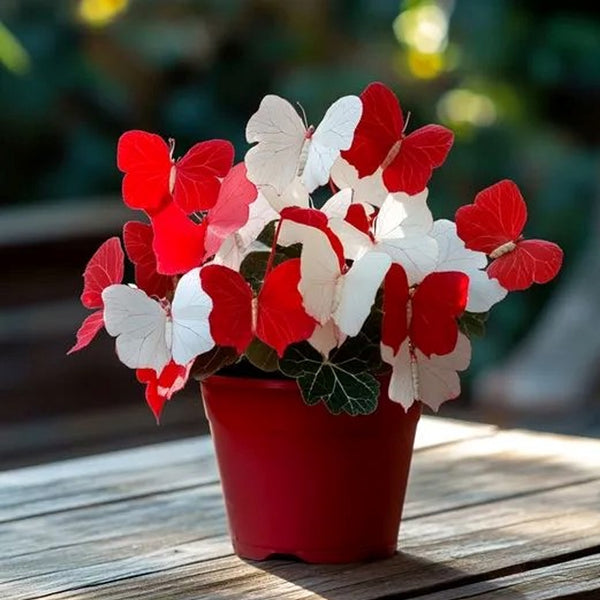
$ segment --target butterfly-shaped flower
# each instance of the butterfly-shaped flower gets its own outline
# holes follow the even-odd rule
[[[357,96],[346,96],[339,99],[330,106],[321,122],[316,128],[305,125],[297,112],[289,102],[275,95],[268,95],[263,98],[257,111],[249,120],[246,130],[246,138],[249,143],[257,143],[246,153],[245,160],[249,179],[257,185],[271,185],[280,195],[297,177],[309,193],[329,180],[331,167],[342,151],[350,148],[356,127],[362,113],[362,102]]]
[[[426,356],[434,354],[442,355],[450,353],[454,349],[458,335],[457,319],[466,309],[469,279],[464,273],[454,272],[431,273],[415,286],[410,286],[405,270],[399,264],[393,264],[387,274],[384,286],[382,332],[382,343],[397,353],[404,340],[409,339],[412,346],[418,349]]]
[[[400,403],[407,411],[416,400],[429,406],[432,410],[437,411],[442,403],[450,399],[456,398],[460,393],[460,380],[457,372],[466,370],[469,365],[471,357],[471,346],[467,336],[459,334],[454,350],[442,356],[434,354],[428,357],[417,348],[411,348],[408,340],[404,341],[396,353],[388,346],[381,344],[382,359],[393,367],[387,394],[391,400]]]
[[[244,352],[255,336],[266,344],[275,349],[281,357],[289,344],[309,339],[317,322],[304,311],[298,287],[300,276],[300,259],[290,259],[275,267],[266,274],[260,291],[255,298],[250,286],[240,273],[222,265],[208,265],[203,268],[201,274],[202,286],[211,297],[214,303],[214,308],[210,315],[210,326],[216,345],[234,347],[240,354]]]
[[[196,268],[185,274],[179,281],[176,287],[172,303],[168,305],[151,298],[143,291],[135,287],[119,284],[109,286],[101,293],[104,304],[104,321],[106,329],[111,336],[116,337],[116,349],[118,357],[126,366],[136,369],[152,369],[159,374],[171,360],[178,365],[185,366],[198,355],[210,350],[215,344],[209,327],[209,315],[213,308],[213,300],[202,288],[199,275],[200,269]]]
[[[170,146],[158,135],[138,130],[125,132],[119,139],[117,149],[117,166],[125,175],[122,186],[123,199],[129,208],[145,210],[148,214],[152,214],[171,200],[186,214],[206,210],[212,207],[216,201],[221,180],[233,166],[234,150],[230,142],[223,140],[211,140],[195,144],[182,158],[173,159],[174,141],[170,141]]]
[[[560,269],[563,259],[563,253],[559,246],[551,242],[535,239],[524,239],[522,235],[527,218],[527,208],[523,198],[516,184],[509,180],[503,180],[483,190],[477,195],[473,204],[461,207],[457,210],[455,218],[458,236],[464,241],[467,248],[486,253],[492,261],[487,270],[489,277],[497,279],[501,285],[509,291],[525,290],[534,283],[546,283],[555,277]]]
[[[352,267],[347,267],[342,245],[337,237],[329,228],[327,214],[313,209],[288,209],[282,213],[283,221],[282,232],[288,243],[298,242],[302,243],[301,258],[301,276],[298,288],[302,296],[303,304],[308,314],[315,318],[322,327],[332,319],[340,332],[346,335],[354,336],[358,334],[372,307],[376,294],[391,263],[390,256],[381,252],[370,252],[353,262]],[[344,195],[340,192],[339,196],[340,208],[344,206]],[[328,208],[332,211],[336,210],[333,204]]]
[[[383,84],[377,82],[369,85],[360,95],[363,105],[362,117],[356,129],[353,143],[349,150],[342,152],[342,157],[356,168],[360,178],[373,174],[380,168],[385,186],[389,192],[403,191],[410,195],[418,194],[426,187],[434,169],[442,165],[445,160],[452,145],[454,137],[451,131],[439,125],[427,125],[409,134],[405,134],[405,122],[399,102],[393,92]]]

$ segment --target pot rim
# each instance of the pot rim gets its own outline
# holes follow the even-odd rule
[[[297,384],[295,379],[284,379],[252,377],[239,377],[231,375],[212,375],[200,383],[203,385],[207,383],[212,386],[234,388],[243,388],[247,389],[248,387],[264,389],[274,389],[289,390],[298,389]]]

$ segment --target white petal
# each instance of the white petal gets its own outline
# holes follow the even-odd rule
[[[426,202],[429,190],[425,189],[417,195],[410,196],[403,192],[392,194],[388,194],[376,218],[374,234],[376,241],[423,236],[429,234],[433,225],[433,218]]]
[[[381,344],[381,356],[384,361],[392,366],[392,373],[388,390],[388,395],[391,400],[401,404],[407,411],[416,400],[416,396],[412,379],[408,341],[404,341],[397,354],[394,355],[391,347]]]
[[[447,220],[437,220],[434,224],[431,233],[438,243],[439,255],[435,271],[439,272],[456,271],[463,272],[469,276],[469,284],[468,301],[466,310],[472,312],[485,312],[507,295],[507,291],[494,279],[490,279],[484,269],[487,264],[487,258],[484,253],[471,250],[466,248],[464,242],[457,236],[455,223]]]
[[[322,207],[321,210],[330,219],[344,219],[352,202],[353,192],[349,187],[345,189],[342,189],[328,199]]]
[[[425,276],[434,271],[437,263],[438,250],[437,241],[428,235],[404,238],[392,239],[388,239],[376,244],[375,250],[386,253],[391,257],[394,262],[402,265],[406,272],[410,286],[420,282]]]
[[[188,272],[179,280],[175,293],[172,305],[173,333],[172,355],[175,362],[180,365],[185,365],[197,356],[212,349],[215,343],[210,332],[209,317],[213,304],[211,297],[202,289],[200,279],[200,269],[196,268]]]
[[[357,260],[375,246],[370,237],[346,221],[341,219],[333,219],[329,221],[329,227],[337,236],[340,240],[344,249],[344,256],[348,259],[353,260]]]
[[[475,270],[485,268],[487,264],[487,258],[484,253],[471,250],[466,248],[464,243],[458,236],[456,230],[456,225],[451,221],[442,219],[434,222],[431,232],[431,236],[438,242],[439,252],[438,263],[436,269],[437,272],[458,271],[468,274]]]
[[[298,177],[295,177],[284,189],[280,194],[276,188],[270,185],[262,185],[259,190],[260,192],[259,197],[262,195],[275,214],[276,219],[279,212],[284,208],[291,206],[296,206],[304,208],[309,208],[310,204],[308,192]]]
[[[242,243],[246,246],[250,245],[260,234],[267,224],[277,219],[279,215],[271,206],[259,189],[258,197],[249,205],[249,217],[247,223],[242,227],[237,232],[241,239]]]
[[[102,295],[104,306],[104,321],[106,329],[111,336],[116,337],[116,349],[119,359],[127,366],[131,368],[152,368],[159,374],[169,361],[171,357],[167,332],[168,317],[166,312],[158,302],[148,297],[142,290],[125,285],[118,284],[109,286],[103,290]]]
[[[236,232],[229,235],[223,242],[219,250],[213,259],[213,263],[223,265],[235,270],[238,270],[245,256],[254,251],[269,250],[265,245],[255,241],[267,224],[279,218],[279,215],[273,209],[259,190],[259,193],[255,201],[250,204],[249,211],[249,217],[247,223]]]
[[[249,143],[258,142],[255,146],[249,149],[245,157],[248,179],[257,185],[267,184],[273,186],[279,194],[291,183],[296,174],[300,155],[305,141],[306,129],[300,117],[292,105],[284,99],[274,95],[268,95],[263,98],[257,111],[249,120],[246,129],[246,138]]]
[[[301,255],[301,278],[298,288],[303,298],[303,304],[306,311],[321,324],[325,324],[331,317],[337,301],[338,289],[342,277],[338,259],[326,235],[321,231],[315,228],[284,221],[284,225],[289,224],[294,231],[298,233],[303,244]]]
[[[470,312],[480,313],[489,311],[492,306],[505,298],[508,292],[500,284],[497,280],[489,277],[486,271],[478,270],[468,273],[469,279],[468,301],[465,309]]]
[[[388,194],[382,179],[382,170],[379,168],[371,175],[361,178],[358,177],[358,173],[356,169],[341,157],[337,159],[332,168],[330,174],[333,181],[338,188],[352,188],[354,191],[353,202],[367,203],[371,205],[380,207],[383,203]]]
[[[375,220],[374,236],[376,243],[376,250],[388,253],[394,262],[401,264],[406,271],[410,284],[417,283],[434,270],[438,259],[438,244],[429,234],[433,224],[433,219],[430,211],[426,203],[428,190],[426,189],[416,195],[410,196],[404,193],[388,194]]]
[[[463,371],[468,367],[471,356],[471,347],[468,338],[460,333],[457,344],[454,350],[449,354],[442,356],[432,355],[429,359],[418,350],[415,351],[416,364],[411,368],[411,362],[408,339],[402,345],[395,356],[392,349],[382,344],[381,349],[382,359],[392,366],[392,375],[388,392],[390,399],[400,403],[407,411],[416,399],[429,406],[432,410],[437,411],[443,402],[456,397],[460,394],[460,380],[456,371]],[[416,367],[416,380],[413,372]]]
[[[471,346],[467,337],[460,333],[455,350],[448,354],[443,356],[432,355],[429,359],[418,350],[416,350],[419,384],[419,399],[433,410],[437,411],[442,403],[456,397],[460,394],[460,380],[456,371],[463,371],[468,367],[471,357]]]
[[[320,185],[324,185],[329,180],[331,168],[342,150],[347,150],[352,144],[355,129],[362,114],[362,101],[356,96],[346,96],[339,99],[330,106],[318,127],[316,128],[310,141],[306,163],[301,178],[308,191],[311,192]]]
[[[350,336],[354,336],[358,334],[370,312],[378,290],[391,264],[391,260],[389,256],[383,253],[369,252],[353,264],[351,268],[344,274],[339,303],[335,310],[333,317],[336,323],[342,332]]]

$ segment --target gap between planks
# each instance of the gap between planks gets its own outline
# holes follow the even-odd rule
[[[462,557],[447,562],[440,561],[440,550],[418,529],[405,534],[405,553],[389,560],[369,564],[321,566],[277,561],[266,563],[246,563],[232,556],[190,562],[180,565],[120,574],[109,581],[98,581],[60,592],[24,595],[18,592],[8,597],[15,600],[32,600],[43,597],[49,600],[83,599],[96,600],[132,600],[137,598],[152,599],[186,600],[199,597],[287,600],[315,600],[322,597],[331,600],[371,600],[421,598],[422,594],[438,594],[430,600],[447,600],[471,597],[449,594],[457,588],[476,585],[476,597],[480,590],[495,591],[515,581],[532,589],[527,573],[533,572],[535,577],[561,569],[568,574],[573,565],[565,564],[582,557],[578,569],[583,565],[597,566],[597,553],[600,545],[560,553],[560,540],[550,534],[543,539],[531,540],[528,549],[519,543],[504,547],[492,544],[487,549],[484,542],[471,540],[468,544],[462,535],[457,540],[450,536],[441,543],[455,548],[462,541]],[[578,591],[594,589],[593,571],[588,571]],[[500,532],[528,522],[505,524],[501,518],[494,528]],[[561,499],[555,496],[547,499],[546,506],[555,506]],[[569,522],[563,522],[562,535],[569,531]],[[535,521],[545,521],[549,515],[542,515]],[[502,597],[516,600],[520,595]],[[506,575],[520,571],[520,576]],[[594,541],[600,541],[598,530]],[[97,565],[106,571],[107,565]],[[543,557],[540,548],[547,553]],[[592,495],[598,492],[597,485]]]
[[[520,475],[522,486],[528,484],[537,485],[533,476],[534,472],[543,479],[553,477],[566,482],[565,476],[569,473],[562,472],[561,467],[567,471],[569,466],[574,467],[575,463],[580,462],[582,469],[586,466],[586,455],[589,463],[587,467],[593,469],[597,474],[597,460],[599,447],[598,442],[568,438],[562,438],[558,436],[541,436],[537,434],[529,434],[522,432],[506,432],[499,435],[497,440],[490,439],[461,442],[447,447],[432,449],[417,455],[415,462],[421,463],[417,469],[417,475],[413,480],[412,490],[417,496],[417,504],[422,506],[423,500],[427,501],[427,497],[419,498],[427,489],[431,482],[438,482],[437,488],[446,501],[450,495],[455,503],[464,501],[465,497],[469,498],[468,490],[464,489],[464,476],[470,476],[476,489],[482,482],[488,486],[493,482],[488,479],[486,484],[486,475],[490,468],[495,469],[495,475],[504,477],[509,486],[514,487],[519,481],[519,476],[514,480],[515,474],[519,472],[518,461],[511,462],[507,456],[502,457],[502,451],[499,455],[493,451],[494,442],[504,441],[505,447],[522,448],[522,456],[528,456],[532,459],[525,470]],[[425,519],[418,516],[413,516],[414,522],[408,519],[404,527],[405,535],[401,537],[401,544],[405,550],[410,550],[410,546],[405,547],[407,540],[406,529],[414,528],[414,523],[418,522],[420,533],[415,534],[421,544],[430,545],[432,541],[427,541],[427,535],[439,535],[439,530],[443,530],[449,517],[448,512],[468,513],[459,517],[459,521],[467,521],[458,531],[463,533],[471,527],[471,535],[475,533],[480,536],[486,534],[486,529],[488,518],[484,519],[480,515],[490,517],[490,507],[480,506],[472,506],[467,510],[460,507],[448,507],[443,514],[429,516]],[[539,502],[539,496],[545,498],[552,497],[560,505],[559,499],[564,496],[572,497],[570,501],[565,503],[565,506],[574,506],[581,500],[570,488],[575,488],[581,490],[589,490],[591,484],[578,484],[574,480],[569,484],[565,483],[562,490],[550,492],[541,492],[537,489],[533,489],[526,497],[522,496],[505,499],[498,498],[495,513],[508,505],[514,506],[525,505],[529,502]],[[200,498],[210,490],[198,491],[180,494],[174,492],[173,497],[181,501],[180,508],[176,504],[170,506],[170,502],[165,502],[163,506],[177,514],[186,516],[195,499],[196,504]],[[159,564],[165,559],[167,564],[171,561],[173,552],[177,553],[177,545],[164,549],[158,553],[150,553],[150,555],[129,557],[121,561],[121,567],[127,569],[127,564],[131,568],[132,563],[136,564],[139,572],[140,565],[144,565],[144,559],[148,560],[153,555]],[[214,486],[212,497],[213,514],[220,514],[221,516],[218,524],[211,520],[211,524],[224,531],[224,519],[220,506],[220,497],[218,486]],[[96,582],[90,585],[99,585],[97,569],[101,571],[100,579],[107,577],[106,571],[110,563],[87,566],[87,577]],[[561,513],[552,517],[542,516],[529,521],[537,527],[542,523],[552,523],[553,519],[566,517]],[[439,483],[445,475],[450,475],[450,480],[456,480],[457,485],[451,486],[445,490],[441,490]],[[130,507],[135,515],[135,502],[127,503],[133,506],[123,506],[119,517],[128,523],[128,514]],[[230,551],[226,537],[217,535],[215,542],[222,550],[226,547]],[[183,558],[197,565],[198,554],[183,551]],[[591,499],[591,504],[596,510],[592,515],[594,519],[598,519],[597,508],[598,490]],[[66,515],[57,523],[58,529],[68,524],[76,515],[70,518]],[[73,571],[79,574],[78,581],[85,580],[86,566]],[[205,550],[211,546],[211,541],[205,540],[196,547],[196,553],[199,547]],[[184,532],[193,527],[193,515],[189,522],[184,524]],[[461,548],[461,543],[457,540],[453,540],[450,548]],[[117,576],[119,569],[118,562],[113,564],[114,573],[112,577]],[[481,455],[475,456],[469,463],[469,458],[478,447]],[[110,516],[110,510],[108,513],[95,516],[104,522],[105,518]],[[566,530],[572,533],[574,523],[567,523]],[[497,493],[502,489],[502,485],[495,488],[492,484],[492,492]],[[519,526],[527,526],[527,521],[520,517]],[[159,570],[152,574],[146,573],[138,576],[153,577]],[[462,541],[462,545],[473,542],[468,537]],[[137,533],[143,537],[145,531],[140,528]],[[454,463],[448,461],[448,457],[453,454]],[[142,514],[141,525],[148,520]],[[162,535],[169,531],[170,527],[168,523]],[[589,522],[583,527],[592,527],[593,532],[593,523]],[[492,561],[493,568],[497,570],[497,561]],[[502,543],[496,550],[503,551]],[[43,577],[37,580],[38,584],[42,584]],[[547,449],[550,441],[552,452]],[[473,469],[479,464],[479,472]],[[136,535],[133,530],[127,535]],[[211,508],[206,503],[206,496],[204,507]],[[581,523],[577,521],[577,526],[581,529]],[[129,576],[136,576],[129,570]],[[46,584],[52,586],[51,582],[46,580]],[[572,545],[574,540],[567,538]],[[549,504],[554,508],[554,501]],[[488,547],[487,551],[495,551],[492,549]],[[529,557],[524,564],[531,561]],[[511,562],[509,565],[512,569],[514,566]],[[181,561],[182,557],[180,555],[177,559]],[[595,449],[595,454],[589,451]],[[537,500],[531,496],[538,496]],[[174,542],[174,540],[165,540],[169,542]],[[147,502],[153,501],[150,497]],[[410,507],[410,498],[407,507]],[[155,502],[161,500],[154,498]],[[491,530],[496,531],[497,526]],[[528,514],[532,511],[524,511]],[[22,596],[27,599],[30,596]],[[473,529],[474,524],[478,526]],[[110,517],[107,522],[110,524]],[[513,475],[513,480],[509,479]],[[439,502],[439,498],[434,500]],[[152,509],[148,514],[152,514]],[[546,545],[543,550],[547,550]],[[213,551],[217,550],[213,546]],[[111,507],[114,509],[119,507]],[[94,576],[94,568],[96,571]],[[487,446],[487,449],[482,446]]]
[[[466,600],[475,598],[479,600],[503,600],[525,598],[532,600],[551,600],[568,598],[582,600],[598,600],[600,594],[600,547],[596,547],[596,552],[582,557],[577,557],[558,563],[552,563],[544,566],[534,567],[527,571],[495,577],[486,581],[472,582],[448,590],[448,588],[417,596],[411,596],[415,600]],[[379,600],[402,600],[402,595],[393,595]]]
[[[116,502],[126,499],[142,498],[149,495],[188,489],[217,481],[218,477],[213,451],[212,440],[207,435],[196,438],[113,452],[95,456],[68,460],[53,464],[19,469],[0,473],[0,525],[17,519],[30,518],[88,506],[99,506],[108,502]],[[494,435],[497,429],[492,426],[476,425],[430,417],[422,417],[415,445],[416,452],[448,444]],[[106,488],[113,487],[114,492],[106,494]]]

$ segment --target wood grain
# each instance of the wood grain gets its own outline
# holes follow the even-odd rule
[[[162,561],[156,554],[149,558],[137,555],[137,564],[128,563],[126,569],[115,569],[116,564],[107,565],[100,580],[85,579],[86,572],[52,573],[46,581],[22,580],[13,587],[5,585],[2,591],[14,600],[46,597],[51,586],[86,586],[84,595],[81,589],[63,588],[65,592],[48,595],[52,600],[82,598],[122,600],[136,598],[168,598],[174,600],[209,597],[220,598],[302,599],[357,600],[389,597],[410,598],[437,587],[454,588],[479,577],[491,581],[516,570],[540,568],[548,564],[559,564],[561,557],[569,558],[574,552],[597,551],[600,546],[600,515],[597,510],[600,481],[512,499],[496,504],[461,509],[426,518],[409,520],[402,529],[403,553],[389,560],[360,565],[317,566],[279,561],[264,563],[247,563],[229,555],[206,560],[206,553],[194,558],[194,549],[190,547],[182,565],[176,565],[176,554],[185,554],[185,548],[165,550]],[[195,548],[202,552],[202,544]]]
[[[464,431],[442,421],[421,428],[420,449],[415,455],[400,544],[403,553],[388,561],[358,566],[314,566],[278,561],[250,564],[231,556],[221,496],[209,439],[189,440],[11,472],[0,476],[0,504],[4,521],[0,526],[0,597],[15,600],[74,598],[231,598],[409,598],[429,592],[440,593],[492,582],[495,588],[477,588],[475,593],[501,593],[506,578],[519,571],[526,571],[518,585],[527,583],[526,573],[555,567],[577,555],[589,554],[592,567],[600,544],[600,444],[595,441],[518,432]],[[582,574],[581,584],[590,588]]]
[[[98,504],[191,487],[217,481],[218,477],[211,439],[207,437],[197,437],[175,442],[170,442],[148,446],[139,449],[118,451],[96,456],[63,461],[53,464],[26,468],[0,473],[0,524],[7,521]],[[495,427],[422,417],[419,425],[415,447],[418,451],[462,440],[477,439],[493,434]]]
[[[444,590],[436,593],[417,596],[418,600],[464,600],[476,598],[480,600],[509,600],[517,598],[527,598],[531,600],[550,600],[570,598],[581,600],[598,600],[600,596],[600,558],[597,554],[577,559],[487,581],[480,582],[451,590]]]

